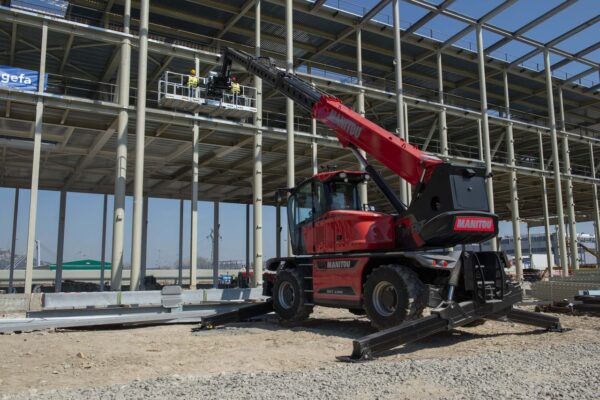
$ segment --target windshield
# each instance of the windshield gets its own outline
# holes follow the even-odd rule
[[[360,203],[356,183],[348,182],[333,181],[329,183],[330,201],[330,210],[360,210]]]

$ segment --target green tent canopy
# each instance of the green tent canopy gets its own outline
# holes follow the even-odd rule
[[[101,270],[101,263],[99,260],[83,259],[85,260],[80,260],[68,262],[63,263],[62,268],[64,270]],[[105,263],[105,270],[111,270],[111,263],[107,261]],[[50,270],[56,270],[56,264],[51,264],[53,265],[49,265]]]

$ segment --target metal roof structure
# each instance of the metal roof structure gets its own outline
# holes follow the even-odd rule
[[[549,61],[556,101],[557,138],[570,156],[570,171],[562,153],[560,178],[573,188],[574,211],[578,220],[592,220],[595,212],[590,189],[600,183],[593,169],[600,165],[600,41],[578,45],[578,38],[589,37],[600,29],[600,7],[590,7],[587,20],[570,23],[569,11],[590,5],[583,0],[558,0],[545,2],[545,9],[528,16],[526,0],[494,0],[471,11],[463,0],[401,0],[400,13],[408,7],[421,17],[414,21],[400,21],[403,95],[407,106],[408,141],[437,154],[442,152],[437,132],[442,109],[447,119],[448,160],[485,164],[483,113],[487,114],[496,211],[502,219],[511,219],[511,171],[517,171],[519,218],[539,223],[542,219],[540,179],[553,177],[552,123],[549,117],[545,55]],[[9,8],[6,0],[0,10],[0,59],[9,66],[39,70],[43,23],[48,27],[46,67],[49,88],[43,95],[0,89],[0,186],[29,187],[31,181],[32,143],[37,98],[44,102],[40,188],[98,193],[114,192],[117,119],[120,111],[117,95],[120,49],[125,39],[132,45],[127,188],[132,194],[135,162],[136,100],[140,15],[140,1],[132,1],[131,32],[124,32],[124,0],[71,0],[64,19]],[[198,59],[202,77],[218,66],[220,47],[229,46],[255,52],[256,0],[154,0],[150,6],[145,131],[144,193],[155,197],[190,198],[192,170],[192,125],[199,125],[199,198],[203,200],[252,203],[253,143],[256,127],[252,118],[227,117],[162,108],[158,105],[157,82],[166,70],[186,74]],[[349,104],[354,104],[361,92],[365,95],[366,117],[394,132],[398,125],[395,80],[393,1],[362,2],[346,0],[293,0],[293,55],[295,72]],[[263,93],[262,196],[269,205],[277,188],[286,186],[286,111],[284,98],[266,86]],[[297,110],[294,120],[296,182],[313,174],[313,145],[318,147],[318,164],[336,164],[341,168],[356,168],[356,162],[323,125],[311,132],[311,116]],[[261,54],[284,61],[286,50],[286,0],[261,0]],[[552,178],[547,180],[547,196],[551,218],[557,213],[557,203]],[[507,148],[507,126],[514,130],[515,166],[511,165]],[[362,77],[357,76],[357,32],[361,33]],[[556,24],[555,37],[535,33],[537,28]],[[487,111],[482,112],[480,82],[486,80]],[[498,16],[515,14],[513,24],[497,24]],[[447,22],[448,32],[438,32],[430,27],[437,21]],[[252,77],[240,71],[241,81],[252,85]],[[484,56],[484,78],[479,71],[478,56]],[[508,82],[509,108],[505,104],[505,77]],[[522,54],[506,54],[505,48],[519,48]],[[479,32],[483,43],[476,43]]]

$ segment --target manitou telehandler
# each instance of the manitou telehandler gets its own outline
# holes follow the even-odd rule
[[[235,63],[285,95],[335,132],[340,143],[354,154],[362,171],[344,170],[321,172],[292,188],[286,189],[289,237],[293,255],[267,260],[264,276],[264,294],[271,297],[273,310],[285,321],[302,321],[310,315],[315,305],[345,308],[356,314],[365,314],[379,332],[354,341],[353,359],[366,359],[376,352],[438,332],[469,324],[476,324],[486,319],[505,319],[555,330],[561,330],[559,319],[514,309],[513,305],[522,300],[522,288],[507,279],[504,269],[509,266],[503,252],[444,252],[447,248],[494,239],[498,232],[498,217],[490,212],[485,185],[485,170],[480,166],[451,164],[412,146],[301,79],[276,67],[272,59],[254,57],[241,51],[228,48],[223,51],[221,72],[212,82],[208,92],[217,93],[228,88],[232,64]],[[379,173],[361,154],[360,149],[412,185],[412,200],[409,205],[403,204]],[[391,214],[374,211],[359,194],[359,186],[371,180],[395,210]],[[421,318],[426,306],[432,307],[430,316]],[[257,307],[258,313],[271,309],[268,305]],[[216,318],[212,322],[228,320]]]

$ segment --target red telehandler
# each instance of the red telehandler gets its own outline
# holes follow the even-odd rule
[[[554,330],[561,330],[559,319],[512,308],[523,299],[521,287],[507,279],[504,269],[509,265],[503,252],[444,252],[447,248],[494,239],[498,232],[498,217],[489,210],[485,185],[485,170],[478,166],[451,164],[416,148],[342,104],[340,100],[324,93],[299,78],[276,67],[272,59],[252,56],[241,51],[228,48],[223,51],[221,72],[211,83],[209,93],[217,94],[228,88],[232,64],[235,63],[272,86],[335,132],[340,143],[356,156],[362,171],[344,170],[321,172],[292,188],[286,189],[289,237],[293,255],[267,260],[264,276],[263,294],[271,297],[272,307],[284,321],[302,321],[310,315],[315,305],[345,308],[356,314],[366,314],[378,332],[354,341],[354,350],[350,359],[367,359],[377,352],[442,331],[469,324],[476,324],[486,319],[504,319]],[[360,149],[413,186],[412,203],[404,205],[376,169],[359,153]],[[371,180],[395,211],[390,214],[375,211],[360,198],[359,186]],[[269,304],[257,306],[257,314],[272,309]],[[217,316],[207,324],[223,323],[229,319]],[[426,306],[432,307],[430,316],[421,318]]]

